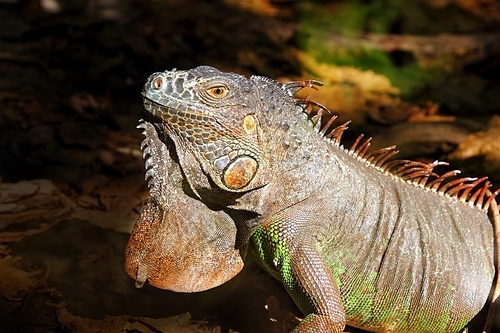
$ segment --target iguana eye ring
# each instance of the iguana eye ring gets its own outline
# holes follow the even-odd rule
[[[160,77],[159,77],[154,80],[153,80],[152,84],[152,88],[156,90],[158,90],[162,87],[163,83],[163,79]]]
[[[222,85],[218,85],[208,88],[206,91],[211,97],[221,99],[219,98],[224,98],[229,93],[229,89],[226,86]]]

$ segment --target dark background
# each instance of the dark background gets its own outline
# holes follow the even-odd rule
[[[345,136],[346,145],[362,132],[374,137],[374,146],[399,145],[402,156],[425,161],[450,160],[468,176],[489,176],[495,189],[500,185],[500,5],[497,1],[437,0],[291,1],[101,0],[37,1],[0,0],[0,332],[206,332],[219,325],[224,333],[231,329],[241,332],[288,332],[302,316],[278,283],[251,264],[243,274],[227,284],[206,293],[185,295],[150,288],[135,289],[132,280],[123,273],[123,250],[143,199],[147,198],[139,130],[135,128],[142,113],[140,90],[150,73],[174,68],[185,69],[204,64],[247,75],[264,75],[283,81],[313,77],[329,84],[314,96],[345,120],[354,120]],[[152,322],[147,318],[167,318],[188,312],[193,315]]]

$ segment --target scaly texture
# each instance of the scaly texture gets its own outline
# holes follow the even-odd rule
[[[351,149],[342,148],[340,139],[348,124],[331,128],[333,120],[323,121],[327,109],[309,99],[297,100],[292,97],[299,89],[322,85],[316,81],[304,81],[281,84],[268,78],[254,76],[249,78],[204,66],[186,71],[175,70],[152,74],[143,88],[145,142],[151,199],[146,202],[127,247],[126,271],[141,285],[147,280],[157,287],[180,291],[197,291],[211,288],[228,280],[241,270],[247,252],[255,256],[263,267],[283,284],[306,317],[293,332],[342,332],[346,324],[375,332],[460,332],[487,302],[495,273],[493,225],[486,210],[499,211],[486,179],[452,178],[458,171],[439,176],[432,170],[442,162],[427,164],[410,161],[388,161],[397,151],[392,147],[369,152],[370,141],[359,138]]]
[[[141,287],[147,279],[152,286],[179,292],[195,292],[218,286],[234,276],[243,268],[243,262],[235,245],[236,228],[228,215],[221,210],[217,211],[208,210],[204,204],[195,198],[183,181],[182,174],[173,149],[173,145],[166,137],[161,142],[154,126],[146,122],[139,125],[146,137],[142,145],[144,155],[148,156],[146,163],[148,170],[146,177],[149,181],[150,197],[143,205],[140,217],[134,227],[126,252],[126,270],[134,273],[137,287]]]

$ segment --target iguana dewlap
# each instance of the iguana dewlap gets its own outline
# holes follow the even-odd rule
[[[375,332],[460,332],[481,309],[488,299],[495,275],[493,219],[498,224],[498,207],[485,179],[454,178],[458,171],[437,176],[433,170],[440,162],[428,164],[413,161],[389,160],[396,152],[394,146],[369,152],[369,140],[359,141],[349,150],[339,144],[346,125],[330,129],[332,121],[321,121],[326,108],[307,99],[297,100],[292,97],[302,87],[320,85],[316,80],[281,84],[269,78],[254,76],[250,78],[204,66],[185,71],[175,70],[151,74],[142,92],[146,116],[141,126],[146,136],[143,146],[151,197],[145,204],[133,231],[126,250],[126,271],[141,285],[146,281],[160,288],[186,292],[201,291],[224,283],[240,271],[247,253],[256,257],[264,269],[281,281],[306,317],[293,332],[342,332],[345,324]]]

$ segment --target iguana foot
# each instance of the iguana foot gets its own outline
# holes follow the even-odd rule
[[[324,315],[310,314],[304,318],[301,322],[291,333],[340,333],[344,332],[345,322],[341,322]]]

